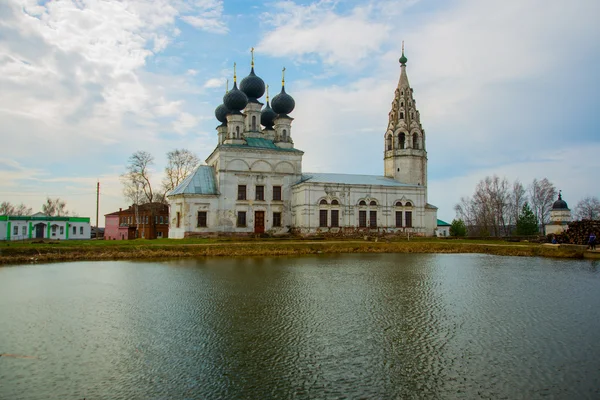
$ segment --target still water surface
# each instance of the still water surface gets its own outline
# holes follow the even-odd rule
[[[212,259],[161,262],[88,262],[0,267],[0,352],[36,358],[0,357],[0,399],[235,399],[442,398],[575,399],[600,398],[600,266],[598,262],[468,255],[357,254],[292,258]]]

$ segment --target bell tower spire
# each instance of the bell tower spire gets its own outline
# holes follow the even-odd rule
[[[400,66],[400,76],[389,115],[388,126],[384,138],[384,164],[385,176],[392,178],[403,183],[423,186],[427,186],[427,158],[425,132],[421,124],[419,111],[416,106],[416,101],[413,96],[413,90],[410,86],[407,75],[406,66],[408,60],[404,53],[404,42],[402,42],[402,54],[399,60]]]

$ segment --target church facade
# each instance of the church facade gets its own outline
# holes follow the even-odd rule
[[[406,72],[407,60],[403,52],[400,62],[400,77],[391,108],[387,130],[383,136],[384,154],[384,176],[302,172],[303,151],[295,148],[292,131],[293,118],[289,116],[295,107],[295,100],[286,92],[283,78],[281,92],[269,100],[268,91],[263,80],[255,74],[253,59],[250,74],[242,80],[238,89],[234,71],[234,87],[225,94],[222,104],[214,111],[220,124],[217,128],[218,144],[206,160],[206,165],[201,165],[167,196],[170,210],[169,238],[180,238],[218,234],[285,234],[291,232],[306,235],[325,233],[405,233],[423,236],[434,236],[437,223],[437,208],[427,203],[427,157],[425,135]],[[267,90],[266,106],[258,100],[265,94]]]

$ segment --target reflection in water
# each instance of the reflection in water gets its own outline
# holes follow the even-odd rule
[[[56,264],[0,268],[0,352],[38,357],[33,359],[0,357],[0,399],[80,398],[358,398],[592,398],[600,396],[600,353],[597,339],[600,328],[600,275],[595,262],[466,255],[355,254],[315,257],[181,260],[169,262],[107,262]]]

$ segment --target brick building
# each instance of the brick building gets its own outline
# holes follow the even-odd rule
[[[167,204],[157,203],[148,203],[141,205],[133,205],[128,208],[111,213],[105,215],[105,229],[104,236],[106,240],[130,240],[138,238],[152,239],[161,238],[168,238],[168,224],[169,210]]]

